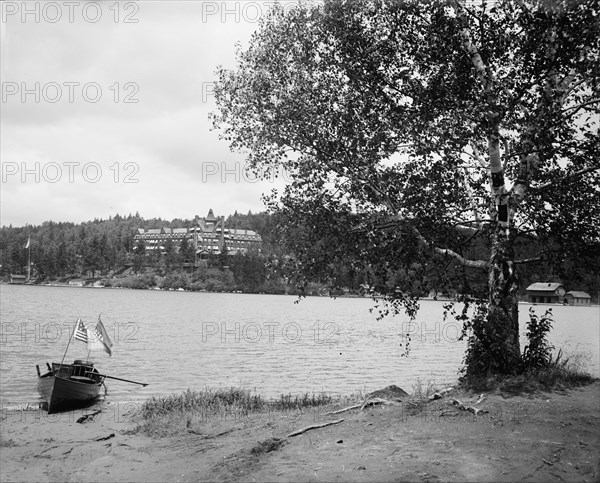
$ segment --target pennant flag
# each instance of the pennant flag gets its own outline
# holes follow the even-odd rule
[[[105,346],[104,345],[97,334],[96,330],[89,332],[89,335],[87,343],[89,352],[90,351],[96,351],[105,350]]]
[[[113,344],[99,316],[99,318],[95,328],[93,332],[91,332],[88,341],[88,350],[103,350],[107,352],[110,356],[112,355],[111,348]]]
[[[88,330],[81,320],[79,317],[74,330],[74,338],[85,343],[88,343]]]
[[[24,248],[27,249],[30,247],[30,237],[29,237],[27,242]]]

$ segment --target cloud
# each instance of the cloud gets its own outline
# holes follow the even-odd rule
[[[46,220],[79,221],[139,211],[145,217],[186,218],[212,209],[224,215],[234,211],[263,210],[260,194],[273,188],[273,183],[257,183],[245,172],[243,157],[229,149],[210,128],[208,113],[215,108],[210,92],[217,64],[233,67],[235,42],[247,43],[256,25],[257,13],[264,14],[270,7],[270,2],[155,2],[101,2],[94,6],[75,2],[70,20],[68,2],[50,2],[63,8],[60,20],[53,23],[56,13],[47,3],[27,2],[30,9],[23,22],[22,12],[6,16],[2,24],[2,70],[3,88],[1,133],[2,192],[0,224],[37,224]],[[23,2],[5,2],[10,8],[21,8]],[[98,10],[102,15],[97,22],[90,21]],[[38,19],[32,5],[39,5]]]

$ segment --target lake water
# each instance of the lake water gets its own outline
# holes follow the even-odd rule
[[[455,382],[466,344],[457,340],[461,326],[455,322],[442,323],[442,302],[423,301],[417,321],[409,326],[406,315],[378,321],[369,309],[374,303],[368,299],[311,297],[296,303],[297,298],[292,296],[204,293],[32,286],[0,285],[0,292],[0,402],[2,406],[39,401],[36,389],[36,363],[44,370],[46,362],[60,362],[78,316],[92,329],[99,315],[114,343],[112,358],[103,352],[93,353],[91,358],[102,373],[148,383],[147,387],[107,380],[109,399],[114,402],[141,401],[152,395],[167,394],[193,388],[240,386],[274,398],[282,393],[326,392],[347,394],[358,391],[373,391],[393,383],[411,392],[416,382],[442,384]],[[550,341],[568,354],[582,354],[590,373],[599,376],[600,307],[568,307],[553,305],[555,322]],[[88,358],[86,344],[72,340],[65,361]],[[411,332],[411,355],[402,357],[406,332]],[[524,303],[520,309],[522,327],[530,306]],[[547,306],[539,305],[535,310],[541,315]]]

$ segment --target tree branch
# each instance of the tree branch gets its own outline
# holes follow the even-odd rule
[[[551,187],[558,182],[575,179],[587,173],[600,170],[600,164],[598,165],[592,166],[570,174],[566,176],[535,187],[530,187],[531,190],[536,191],[542,190]]]
[[[475,202],[471,188],[468,182],[468,172],[466,168],[463,168],[463,174],[464,172],[463,180],[466,193],[474,215],[477,227],[481,227],[479,212],[477,208],[477,204]],[[473,229],[470,226],[469,229]]]
[[[482,167],[486,169],[489,169],[490,167],[482,158],[480,153],[479,150],[475,144],[476,143],[471,143],[470,146],[473,151],[473,154],[463,151],[466,154],[477,161],[480,165]]]
[[[483,260],[471,260],[466,258],[450,249],[445,249],[437,247],[432,247],[437,253],[449,256],[455,259],[465,267],[486,269],[489,267],[489,263]]]
[[[487,269],[489,266],[489,262],[482,260],[471,260],[464,257],[451,249],[438,247],[424,237],[417,228],[412,227],[413,232],[420,242],[434,250],[435,252],[452,258],[459,262],[462,266],[473,268]],[[398,216],[396,219],[392,218],[389,222],[378,226],[375,228],[384,229],[393,228],[400,220]],[[363,227],[357,227],[352,229],[352,231],[356,232],[366,229]],[[465,227],[463,228],[472,229],[469,227]]]
[[[568,115],[570,116],[574,115],[576,112],[591,104],[596,104],[600,106],[600,98],[596,98],[584,103],[569,107],[562,110],[561,113],[565,113],[571,110],[575,110],[572,114]]]
[[[561,105],[565,103],[564,102],[576,89],[587,81],[587,79],[582,79],[577,82],[570,85],[565,91],[563,95]],[[562,84],[568,85],[570,80],[571,81],[575,79],[570,75],[568,75],[562,82]]]
[[[516,264],[525,264],[530,263],[539,262],[544,260],[543,257],[539,256],[538,257],[534,257],[526,259],[516,260],[513,262]]]
[[[455,228],[473,232],[474,231],[480,231],[483,227],[483,225],[488,224],[491,222],[488,220],[483,221],[479,220],[470,220],[472,221],[466,220],[468,221],[463,221],[459,223],[454,224],[453,227]],[[470,226],[469,223],[472,223],[476,225],[476,227]]]
[[[413,227],[413,231],[419,240],[427,246],[431,248],[436,252],[440,254],[448,256],[455,259],[465,267],[486,269],[489,267],[489,263],[485,261],[481,260],[471,260],[466,258],[461,255],[450,249],[445,248],[441,248],[433,245],[433,243],[428,241],[417,229]]]

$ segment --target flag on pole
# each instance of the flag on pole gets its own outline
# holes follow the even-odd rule
[[[88,343],[89,338],[88,337],[88,330],[80,318],[77,321],[74,331],[74,338],[85,343]]]
[[[27,249],[30,247],[30,237],[29,237],[27,242],[24,248]]]
[[[103,350],[107,352],[110,356],[112,355],[111,348],[113,344],[99,316],[99,318],[95,328],[93,332],[90,332],[90,336],[88,340],[88,350]]]

